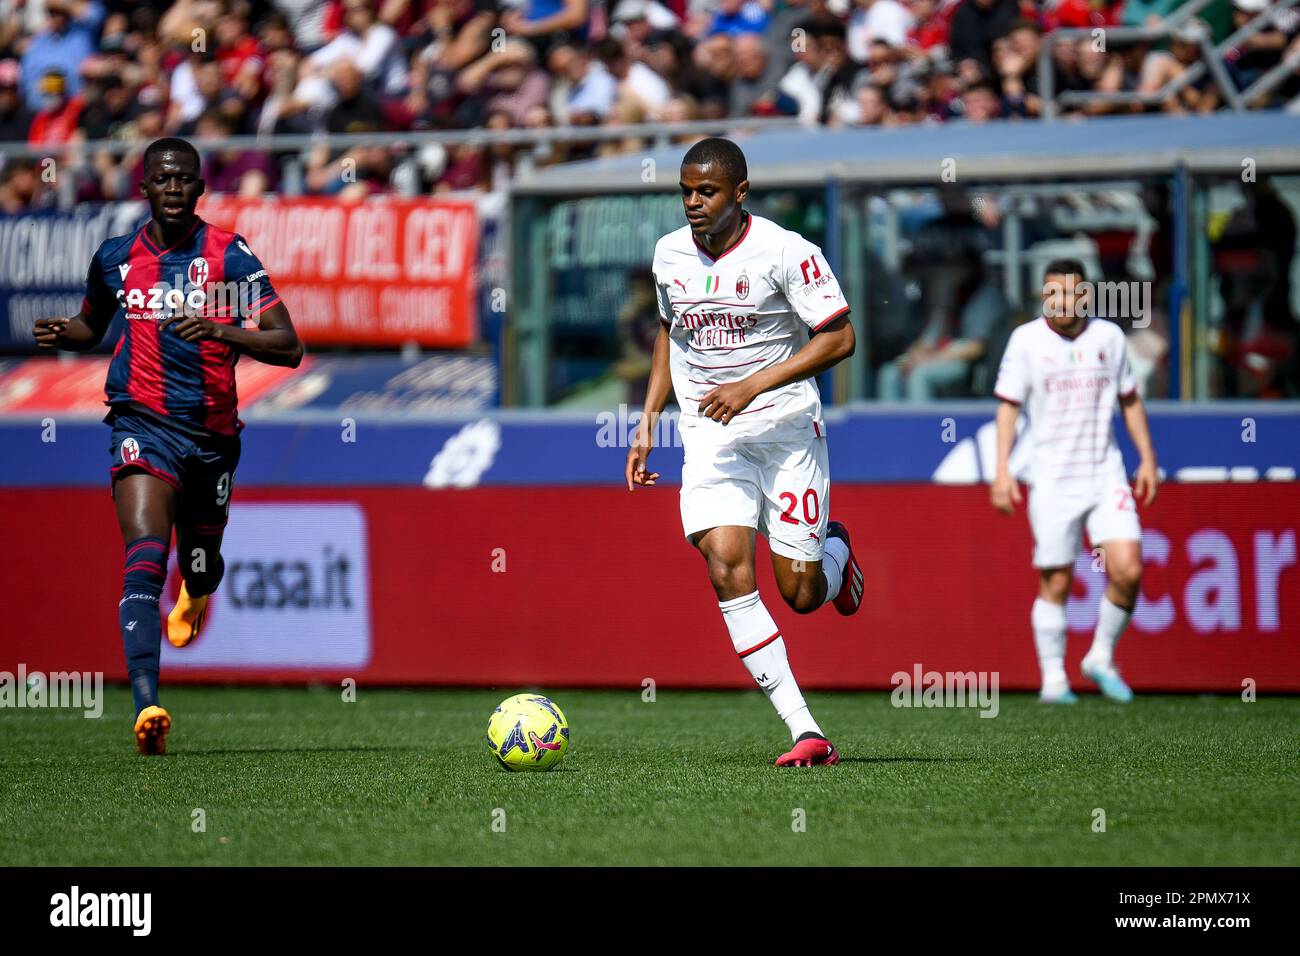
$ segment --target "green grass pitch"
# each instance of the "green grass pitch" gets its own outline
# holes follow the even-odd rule
[[[564,762],[551,773],[509,774],[496,767],[482,741],[489,713],[500,699],[523,690],[382,690],[360,687],[356,703],[344,703],[337,689],[163,688],[174,725],[167,758],[141,759],[131,748],[128,691],[110,687],[104,717],[93,721],[67,711],[0,711],[0,865],[531,864],[1300,865],[1295,806],[1300,698],[1141,696],[1127,709],[1087,695],[1074,708],[1045,708],[1028,695],[1003,694],[999,717],[987,720],[972,709],[894,709],[886,693],[813,693],[808,701],[845,756],[839,767],[777,770],[770,765],[788,738],[760,693],[660,691],[656,702],[642,702],[640,691],[549,690],[570,717],[573,744]],[[1105,833],[1092,829],[1097,807],[1105,811]],[[195,810],[206,816],[206,832],[194,832]]]

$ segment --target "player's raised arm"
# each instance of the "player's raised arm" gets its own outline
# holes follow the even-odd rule
[[[654,429],[666,405],[672,388],[669,358],[670,347],[668,325],[661,320],[653,351],[651,367],[642,417],[625,463],[625,477],[630,492],[637,485],[652,486],[659,477],[659,473],[647,472],[647,457],[653,447]]]
[[[1156,500],[1159,482],[1159,475],[1154,448],[1143,401],[1136,389],[1119,399],[1126,427],[1139,454],[1139,464],[1134,485],[1135,496],[1147,507]]]
[[[86,291],[80,311],[75,316],[38,319],[34,324],[34,335],[38,349],[44,351],[52,350],[81,351],[92,349],[102,341],[117,309],[116,297],[103,281],[98,252],[92,259],[87,278]]]

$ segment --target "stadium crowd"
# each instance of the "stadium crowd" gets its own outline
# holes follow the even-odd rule
[[[167,133],[206,139],[245,134],[604,125],[746,116],[790,116],[808,124],[885,126],[1039,116],[1037,62],[1042,43],[1051,43],[1055,90],[1154,91],[1198,60],[1203,35],[1220,41],[1268,7],[1268,0],[1216,0],[1178,30],[1168,43],[1099,44],[1094,37],[1052,40],[1056,28],[1159,24],[1185,0],[174,0],[0,0],[0,140],[55,146],[110,138],[142,144]],[[512,170],[524,148],[541,164],[642,147],[631,138],[550,147],[424,148],[414,165],[421,190],[486,189]],[[301,186],[308,194],[367,193],[394,188],[395,153],[377,146],[332,152],[323,147],[310,156]],[[1242,89],[1300,47],[1300,17],[1290,12],[1224,57],[1232,80]],[[278,188],[283,171],[275,156],[254,152],[210,152],[205,176],[213,190],[255,195]],[[131,193],[140,156],[89,155],[77,199],[109,199]],[[43,184],[30,163],[11,162],[0,176],[0,211],[41,205]],[[1179,94],[1146,109],[1205,112],[1223,106],[1206,74]],[[1296,75],[1253,107],[1277,106],[1300,93]],[[1091,103],[1072,109],[1094,114],[1142,108]],[[356,180],[340,173],[350,159]]]

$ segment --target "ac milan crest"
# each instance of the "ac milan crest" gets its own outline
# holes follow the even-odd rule
[[[749,281],[747,275],[743,274],[737,279],[736,286],[736,294],[739,299],[746,299],[749,293],[750,287]]]

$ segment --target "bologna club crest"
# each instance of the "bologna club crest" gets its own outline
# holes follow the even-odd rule
[[[190,284],[194,286],[203,286],[206,282],[209,272],[208,264],[205,258],[201,257],[197,257],[190,262],[187,274],[187,278]]]
[[[136,439],[132,437],[125,438],[120,447],[120,454],[123,464],[131,463],[137,460],[140,455],[140,448]]]
[[[739,299],[747,299],[750,289],[750,284],[747,275],[743,274],[737,279],[736,286],[736,294]]]

